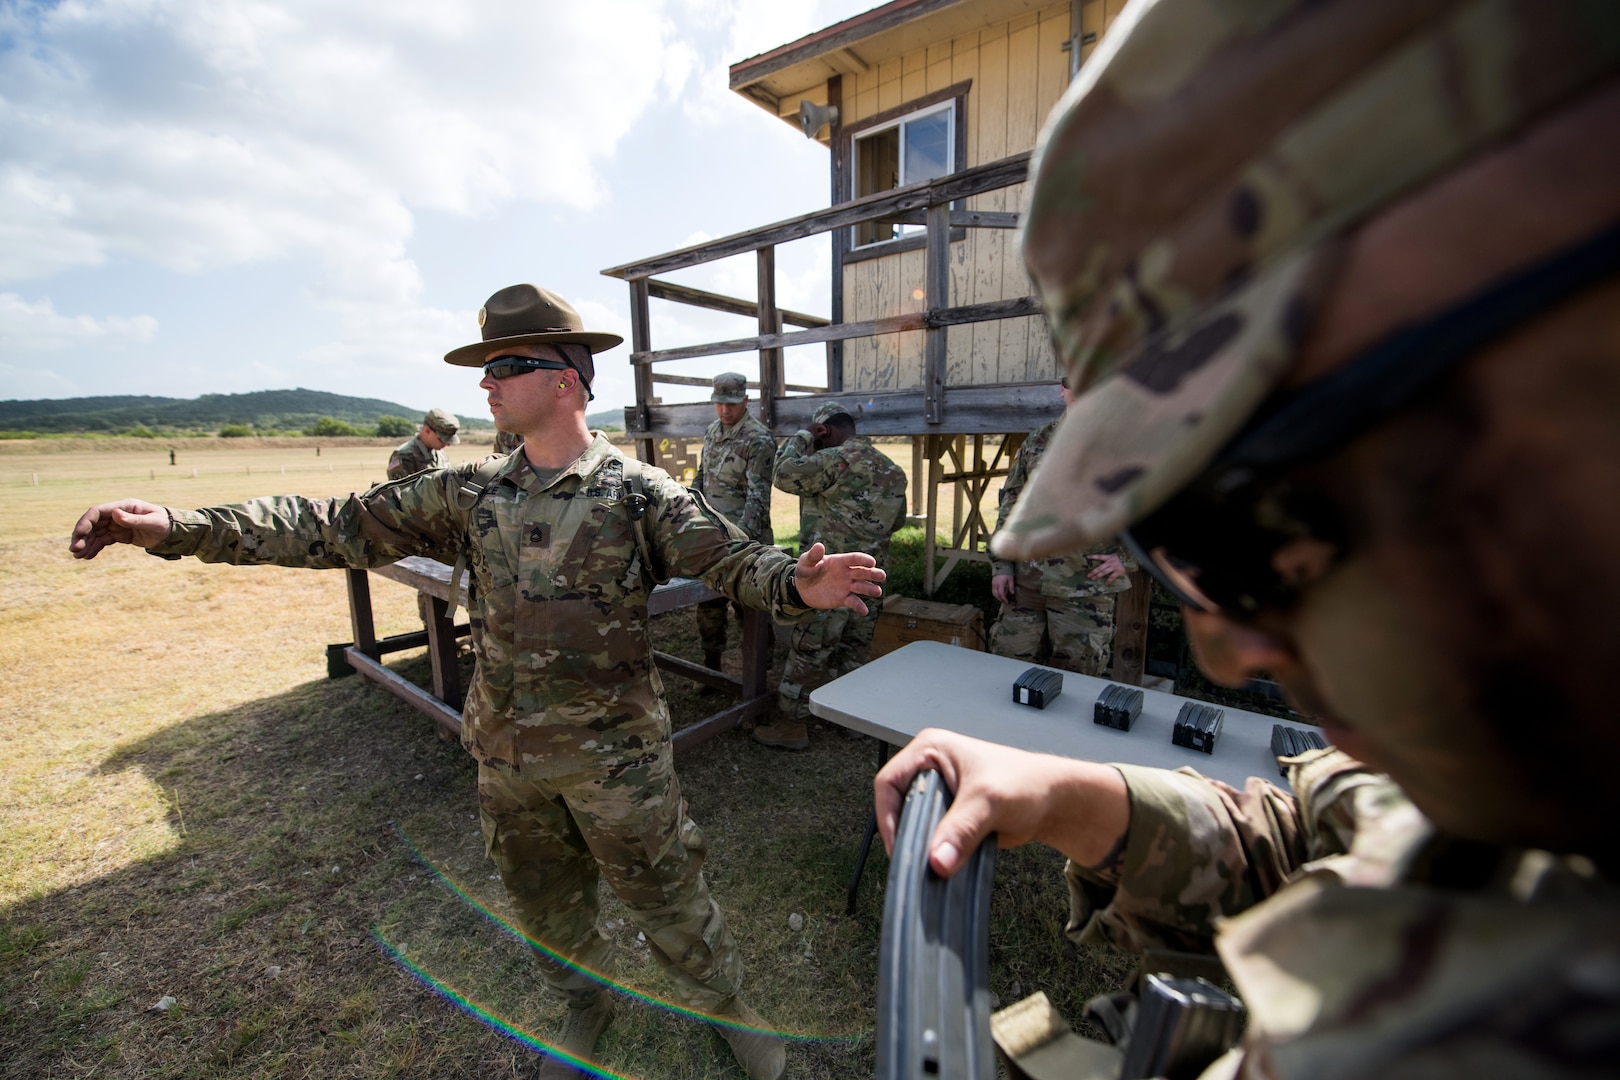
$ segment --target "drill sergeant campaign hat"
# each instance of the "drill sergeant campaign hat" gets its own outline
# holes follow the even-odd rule
[[[615,347],[624,341],[617,334],[585,331],[579,313],[560,296],[531,284],[520,284],[505,288],[492,295],[478,311],[478,321],[482,334],[482,341],[450,351],[444,358],[448,364],[481,368],[491,352],[505,346],[572,343],[586,346],[589,353],[581,357],[578,350],[569,350],[568,362],[578,370],[588,389],[595,382],[594,365],[590,355]]]
[[[1196,478],[1287,374],[1333,284],[1343,236],[1404,195],[1492,149],[1617,67],[1620,56],[1620,5],[1559,0],[1136,0],[1124,10],[1049,117],[1030,167],[1031,197],[1020,231],[1026,262],[1051,327],[1055,352],[1077,397],[993,548],[1004,559],[1028,559],[1077,549],[1119,533]]]
[[[811,424],[825,424],[832,418],[839,415],[852,416],[848,409],[839,402],[831,401],[822,404],[815,409],[811,417]]]
[[[714,376],[712,383],[713,391],[710,399],[711,403],[726,404],[740,404],[747,400],[747,380],[744,374],[729,372]]]
[[[429,411],[424,418],[423,423],[447,443],[459,443],[459,420],[447,410],[442,408],[434,408]]]

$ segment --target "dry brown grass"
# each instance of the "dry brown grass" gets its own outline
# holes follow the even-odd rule
[[[518,943],[439,884],[415,852],[497,914],[506,904],[477,837],[470,758],[434,736],[428,721],[359,679],[327,680],[323,645],[350,637],[340,574],[165,562],[125,548],[86,565],[67,558],[66,531],[85,505],[124,494],[193,506],[279,491],[342,493],[381,476],[378,447],[325,447],[321,458],[288,447],[183,447],[172,470],[162,445],[148,453],[0,452],[0,631],[10,692],[0,706],[0,1076],[521,1076],[533,1071],[537,1055],[455,1008],[387,955],[379,940],[401,946],[410,962],[523,1029],[544,1036],[558,1016]],[[710,839],[709,879],[744,948],[753,1003],[783,1028],[825,1037],[791,1049],[790,1077],[868,1075],[884,859],[873,860],[855,918],[843,916],[843,889],[870,800],[873,746],[821,730],[810,753],[783,756],[733,732],[682,757],[683,787]],[[993,988],[1005,998],[1044,987],[1074,1016],[1076,1000],[1112,984],[1117,970],[1062,942],[1063,895],[1051,852],[1006,853],[997,877]],[[610,1030],[603,1056],[618,1074],[643,1077],[740,1077],[724,1045],[702,1026],[632,1004]],[[412,593],[374,578],[379,631],[401,632],[419,625]],[[657,994],[663,984],[631,932],[618,927],[626,981]],[[661,645],[695,658],[691,616],[678,612],[658,624]],[[678,723],[712,711],[716,700],[669,679]],[[425,682],[421,652],[401,654],[395,668]],[[148,1011],[165,994],[177,1001],[167,1012]]]

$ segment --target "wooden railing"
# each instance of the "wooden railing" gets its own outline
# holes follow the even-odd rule
[[[822,210],[601,272],[628,282],[631,297],[632,363],[635,368],[637,405],[627,411],[627,433],[645,441],[660,433],[700,433],[713,416],[707,404],[653,407],[655,384],[708,385],[708,379],[655,372],[655,365],[698,357],[758,352],[760,418],[773,429],[805,420],[814,403],[798,408],[785,393],[824,394],[828,388],[785,384],[783,349],[919,330],[925,332],[921,389],[883,393],[885,406],[861,417],[862,434],[989,433],[1030,430],[1029,418],[1050,412],[1057,395],[1045,384],[1002,384],[952,388],[946,385],[947,327],[1040,314],[1034,298],[1024,297],[952,307],[949,303],[949,242],[952,229],[1017,227],[1018,214],[952,209],[960,200],[1024,182],[1030,154],[1022,153],[936,179],[863,197]],[[780,308],[776,301],[775,247],[779,244],[872,221],[925,225],[924,311],[841,324]],[[657,350],[652,344],[649,301],[654,298],[758,318],[756,336]],[[756,253],[758,293],[753,302],[656,279],[657,275],[751,252]],[[838,387],[841,378],[830,352],[828,386]],[[962,414],[945,427],[948,407]]]

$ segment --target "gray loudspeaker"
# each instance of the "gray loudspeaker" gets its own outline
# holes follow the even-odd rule
[[[839,112],[837,106],[828,106],[816,105],[807,100],[801,100],[799,111],[800,124],[807,138],[814,138],[822,127],[837,122]]]

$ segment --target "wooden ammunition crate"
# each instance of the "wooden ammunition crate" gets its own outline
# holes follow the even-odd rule
[[[871,653],[872,657],[878,657],[912,642],[923,640],[936,641],[984,652],[986,645],[982,611],[974,605],[953,605],[892,595],[885,598],[874,636]]]

